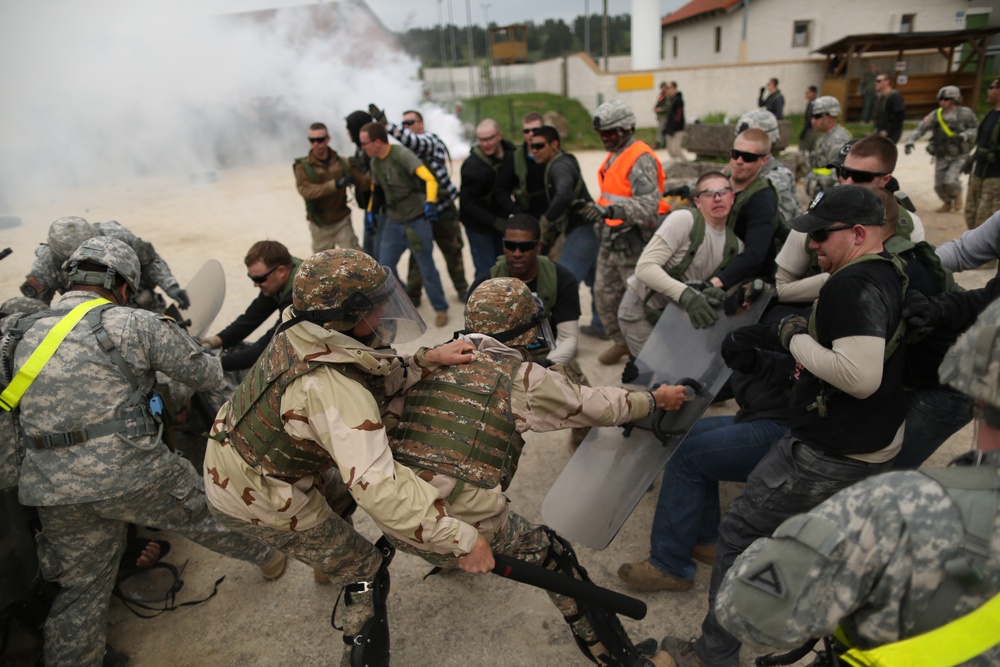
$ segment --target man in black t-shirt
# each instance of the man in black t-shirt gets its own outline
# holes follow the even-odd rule
[[[709,612],[702,625],[702,636],[692,643],[668,636],[662,644],[680,667],[691,665],[738,667],[740,643],[718,623],[714,610],[715,597],[722,580],[738,555],[757,538],[769,536],[786,518],[808,510],[854,482],[889,469],[902,443],[906,404],[903,390],[904,346],[889,344],[900,331],[904,283],[901,269],[883,249],[884,210],[875,193],[856,185],[837,186],[816,196],[807,213],[789,222],[791,228],[810,235],[810,247],[817,252],[821,268],[831,274],[817,301],[811,323],[799,315],[782,319],[773,348],[785,347],[795,360],[788,419],[789,429],[751,473],[743,493],[734,500],[720,525],[719,542],[709,590]]]

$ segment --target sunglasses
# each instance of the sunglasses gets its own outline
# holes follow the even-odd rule
[[[401,125],[407,127],[414,125],[417,121],[414,119],[406,119],[401,122]]]
[[[697,193],[693,196],[698,197],[707,196],[714,200],[717,198],[722,198],[729,194],[734,190],[730,187],[725,187],[712,190],[707,189]]]
[[[513,252],[519,251],[523,253],[528,252],[536,248],[539,242],[538,240],[522,241],[516,241],[503,239],[503,243],[504,249]]]
[[[823,118],[829,114],[826,114],[821,113],[819,114],[814,114],[810,117],[815,120]]]
[[[543,142],[544,143],[531,143],[529,146],[531,150],[535,150],[535,151],[544,149],[548,144]]]
[[[537,128],[523,128],[522,130],[523,134],[528,135],[533,133]]]
[[[247,276],[253,283],[257,284],[261,284],[265,282],[270,275],[280,267],[279,265],[266,272],[265,274],[256,276],[248,273]]]
[[[324,136],[322,137],[309,137],[309,142],[312,143],[316,144],[321,143],[325,141],[330,137],[328,136]]]
[[[750,152],[742,151],[735,149],[731,149],[730,154],[733,160],[741,159],[746,163],[753,163],[766,156]]]
[[[809,238],[816,243],[824,243],[829,237],[829,235],[835,232],[846,230],[853,229],[854,225],[841,225],[812,231],[808,233]]]
[[[837,169],[839,177],[844,180],[851,179],[855,184],[869,183],[878,178],[885,176],[885,173],[873,172],[848,168],[844,166],[838,166]]]
[[[989,89],[1000,89],[1000,85],[991,85],[990,84]]]

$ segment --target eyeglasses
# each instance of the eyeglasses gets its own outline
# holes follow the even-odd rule
[[[733,192],[732,187],[724,187],[712,190],[707,189],[694,194],[695,197],[701,197],[706,195],[712,199],[722,198]]]
[[[364,147],[370,144],[374,143],[374,141],[360,141],[359,139],[358,145],[363,148]]]
[[[280,265],[273,268],[262,275],[256,275],[247,274],[248,278],[255,284],[261,284],[265,282],[270,275],[280,267]]]
[[[848,168],[844,166],[837,166],[838,176],[843,180],[852,180],[855,184],[869,183],[878,178],[885,176],[885,173],[873,172]]]
[[[491,142],[497,138],[499,134],[494,134],[487,137],[477,137],[477,141],[480,143],[487,143]]]
[[[414,125],[417,121],[414,119],[406,119],[401,122],[401,126],[408,127]]]
[[[504,249],[513,252],[517,252],[519,251],[523,253],[529,252],[537,247],[539,242],[538,240],[518,241],[503,239],[503,243]]]
[[[816,243],[824,243],[829,237],[829,235],[835,232],[846,230],[853,229],[854,225],[841,225],[812,231],[808,233],[809,238]]]
[[[541,143],[531,143],[529,146],[530,149],[535,151],[544,149],[544,148],[548,146],[548,144],[543,142]]]
[[[321,143],[329,139],[329,138],[328,134],[327,136],[319,137],[309,137],[309,142],[315,144]]]
[[[731,149],[730,153],[733,160],[741,159],[746,163],[753,163],[766,156],[750,152],[742,151],[735,149]]]

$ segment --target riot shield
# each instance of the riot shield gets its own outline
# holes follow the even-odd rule
[[[654,412],[653,416],[630,424],[627,432],[620,427],[594,428],[583,442],[558,477],[543,501],[541,510],[545,523],[572,541],[600,550],[609,544],[666,464],[673,452],[727,381],[731,372],[720,356],[721,342],[730,331],[758,321],[773,293],[773,288],[769,285],[754,303],[729,316],[720,312],[718,322],[706,329],[695,329],[684,311],[674,303],[669,303],[635,362],[639,373],[634,383],[646,389],[657,383],[688,385],[690,397],[680,412],[674,413]]]
[[[197,338],[206,332],[221,309],[224,300],[226,288],[225,276],[221,263],[214,258],[206,262],[185,287],[191,301],[191,306],[182,313],[190,322],[187,329],[191,336]]]

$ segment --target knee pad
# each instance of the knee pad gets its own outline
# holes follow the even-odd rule
[[[388,667],[390,655],[390,638],[386,603],[390,587],[390,578],[388,567],[395,553],[395,549],[383,535],[375,545],[382,555],[382,562],[372,581],[363,581],[350,584],[344,587],[342,591],[343,599],[346,607],[364,603],[364,597],[370,596],[374,614],[363,622],[357,634],[351,635],[345,632],[343,638],[346,645],[351,647],[350,661],[351,667]],[[336,630],[345,630],[335,624],[336,605],[330,622]]]

